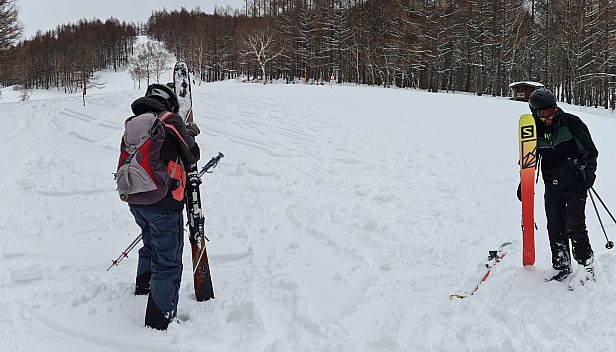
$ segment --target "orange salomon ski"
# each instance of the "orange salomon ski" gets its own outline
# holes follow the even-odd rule
[[[519,125],[520,171],[521,197],[522,203],[522,228],[523,236],[522,245],[523,249],[522,257],[523,265],[533,265],[535,261],[534,234],[534,184],[535,172],[537,164],[537,137],[535,121],[531,114],[523,114],[520,118]]]

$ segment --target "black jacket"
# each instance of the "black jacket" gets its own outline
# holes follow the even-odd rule
[[[588,128],[579,117],[563,112],[559,107],[552,126],[546,128],[538,118],[536,122],[538,134],[537,151],[540,157],[541,171],[547,189],[570,189],[578,186],[581,179],[580,164],[589,170],[596,170],[597,164],[598,151],[593,142]]]
[[[163,161],[168,167],[179,159],[182,173],[183,176],[185,171],[184,165],[189,165],[194,164],[200,159],[200,152],[199,147],[192,136],[189,135],[185,124],[180,115],[175,114],[165,120],[165,124],[173,127],[165,126],[165,138],[161,150],[161,154]],[[185,183],[185,176],[180,180],[173,179],[169,190],[167,194],[163,199],[156,203],[151,205],[132,205],[129,201],[129,206],[142,207],[151,207],[175,210],[182,210],[183,208],[183,190]],[[133,113],[137,116],[144,113],[151,112],[160,114],[166,111],[162,104],[156,99],[146,97],[142,97],[134,101],[131,106]],[[182,195],[182,199],[179,201],[179,195]]]

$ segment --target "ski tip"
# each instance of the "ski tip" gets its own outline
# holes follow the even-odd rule
[[[512,244],[512,242],[505,242],[501,244],[499,248],[502,248]]]

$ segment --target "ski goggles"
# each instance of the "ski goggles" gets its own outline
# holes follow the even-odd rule
[[[538,110],[537,113],[540,119],[546,119],[552,117],[556,114],[557,108],[558,107],[555,106],[551,107]]]

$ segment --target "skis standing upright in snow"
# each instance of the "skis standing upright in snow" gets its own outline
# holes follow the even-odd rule
[[[535,261],[534,234],[534,194],[535,172],[537,165],[537,132],[534,117],[530,114],[523,114],[520,118],[518,132],[519,140],[520,162],[520,178],[522,209],[522,226],[523,238],[522,243],[523,247],[522,256],[523,266],[533,265]]]
[[[202,210],[200,192],[199,187],[201,183],[201,175],[207,171],[207,169],[215,167],[217,162],[223,155],[219,154],[218,158],[213,165],[211,160],[204,168],[204,172],[200,174],[196,164],[186,166],[187,178],[185,193],[185,203],[189,228],[189,239],[191,246],[195,295],[198,302],[214,298],[210,269],[205,244],[206,238],[204,230],[205,218]],[[175,90],[179,103],[179,113],[187,124],[193,121],[191,81],[187,64],[182,61],[178,61],[174,68],[174,84]]]

